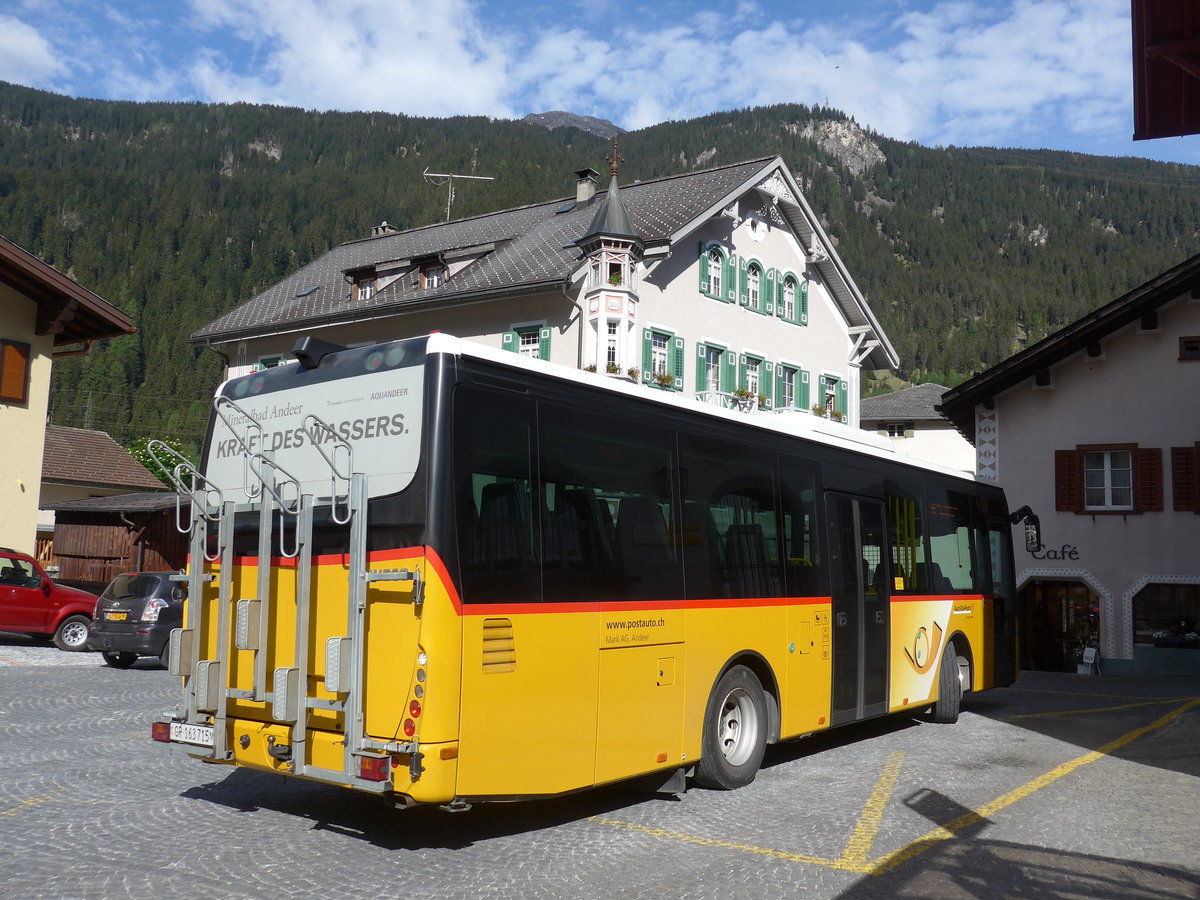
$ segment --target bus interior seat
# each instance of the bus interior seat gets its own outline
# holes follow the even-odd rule
[[[733,596],[763,597],[777,594],[772,563],[767,551],[765,536],[761,524],[733,524],[727,529],[725,540],[727,567],[727,585]]]
[[[616,542],[623,574],[640,582],[652,580],[665,568],[673,565],[667,539],[665,522],[660,505],[654,497],[642,495],[625,496],[620,500],[615,529]]]
[[[518,567],[531,560],[529,539],[530,521],[530,508],[527,484],[513,481],[488,484],[482,488],[477,537],[471,563],[488,568],[496,567],[507,568]]]
[[[915,572],[918,584],[924,586],[930,593],[943,594],[955,592],[951,582],[943,573],[938,562],[917,562],[915,566]]]

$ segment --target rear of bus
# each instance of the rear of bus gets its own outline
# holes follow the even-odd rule
[[[155,739],[181,744],[198,759],[287,774],[382,794],[395,791],[399,802],[450,802],[455,788],[460,625],[439,558],[428,544],[427,501],[433,431],[425,425],[439,393],[427,384],[427,362],[427,344],[437,336],[351,350],[312,344],[297,354],[302,361],[230,380],[217,391],[201,472],[175,469],[192,494],[190,597],[184,628],[172,635],[171,670],[185,679],[183,703],[153,730]]]

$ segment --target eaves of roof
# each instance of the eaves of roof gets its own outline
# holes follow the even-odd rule
[[[1196,255],[1002,362],[947,392],[942,399],[940,410],[967,440],[975,443],[975,407],[981,403],[991,403],[998,396],[1039,372],[1050,368],[1084,349],[1090,342],[1099,340],[1139,320],[1144,315],[1190,291],[1193,296],[1200,296],[1200,255]]]
[[[131,317],[9,240],[0,236],[0,281],[37,304],[36,333],[40,335],[52,335],[55,347],[135,333]]]
[[[860,420],[886,420],[900,419],[916,421],[944,421],[944,418],[936,408],[941,398],[948,389],[944,386],[932,383],[923,383],[886,394],[865,398],[860,403]]]

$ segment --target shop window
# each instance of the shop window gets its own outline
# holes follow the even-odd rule
[[[1200,635],[1197,631],[1200,626],[1200,585],[1153,583],[1144,587],[1133,597],[1134,641],[1141,643],[1151,643],[1161,647],[1200,650]]]

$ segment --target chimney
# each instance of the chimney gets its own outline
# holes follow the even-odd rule
[[[577,183],[576,204],[582,206],[590,204],[597,192],[598,172],[591,168],[585,168],[576,171]]]
[[[374,226],[372,228],[371,236],[376,237],[389,234],[397,233],[399,231],[393,226],[389,225],[385,219],[380,225]]]

